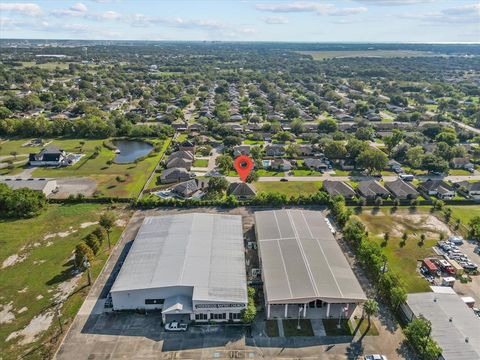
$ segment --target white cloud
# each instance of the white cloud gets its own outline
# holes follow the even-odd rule
[[[23,15],[32,16],[36,16],[40,15],[42,11],[39,5],[32,3],[0,3],[0,11],[5,12],[9,11],[13,13],[18,13]]]
[[[355,15],[367,12],[369,10],[365,7],[357,7],[353,8],[342,8],[336,9],[330,12],[329,11],[329,15],[336,16],[344,16]]]
[[[449,8],[442,10],[442,14],[443,13],[447,15],[468,15],[477,14],[477,16],[480,16],[480,3],[476,3],[478,4],[468,4],[466,5]],[[480,17],[479,19],[478,18],[480,24]]]
[[[438,0],[356,0],[357,2],[361,2],[361,3],[374,5],[385,6],[398,6],[415,5],[419,4],[432,3]]]
[[[444,9],[438,12],[416,13],[405,13],[392,16],[409,19],[416,19],[429,24],[441,25],[452,24],[478,24],[480,15],[480,4],[468,4],[470,5],[465,5]]]
[[[289,23],[289,20],[284,16],[269,16],[271,17],[266,17],[262,19],[266,24],[274,25],[285,24]]]
[[[86,5],[82,3],[78,2],[80,3],[76,3],[70,7],[71,10],[75,12],[77,12],[84,13],[88,11],[88,9]]]
[[[319,15],[346,16],[364,13],[369,10],[365,7],[359,7],[343,8],[337,7],[333,4],[313,2],[291,2],[289,3],[262,3],[256,5],[256,9],[260,11],[279,13],[295,13],[306,12],[315,13]]]
[[[323,14],[336,8],[331,4],[324,4],[312,2],[292,2],[290,3],[264,3],[256,5],[256,9],[262,11],[282,13],[307,12],[315,12],[319,14]]]

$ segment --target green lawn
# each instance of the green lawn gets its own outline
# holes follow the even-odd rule
[[[264,141],[263,140],[259,140],[245,139],[243,143],[247,145],[263,145],[264,143]]]
[[[300,319],[300,329],[297,329],[298,320],[294,319],[283,319],[282,322],[284,330],[285,337],[306,336],[314,336],[314,333],[311,324],[310,320],[306,319]]]
[[[259,176],[266,177],[283,177],[285,172],[281,171],[280,172],[276,171],[263,169],[258,169],[260,170],[256,170],[256,171]]]
[[[467,205],[463,206],[447,206],[452,209],[452,218],[459,219],[460,219],[462,224],[467,225],[468,225],[469,221],[475,216],[480,216],[480,205]]]
[[[188,136],[186,133],[182,133],[180,134],[176,137],[176,141],[179,143],[183,142],[183,141],[187,140]]]
[[[0,272],[0,305],[13,304],[11,311],[15,317],[11,322],[0,324],[0,352],[10,358],[17,358],[27,349],[39,344],[58,330],[57,320],[53,321],[49,329],[39,334],[35,342],[23,345],[19,344],[20,337],[5,341],[12,332],[22,330],[35,317],[43,313],[60,294],[60,286],[65,288],[69,281],[72,281],[71,295],[62,306],[62,320],[66,323],[72,320],[82,303],[88,289],[81,289],[86,283],[86,277],[84,273],[77,283],[73,279],[71,257],[76,245],[96,227],[86,223],[98,221],[100,214],[107,209],[107,205],[91,204],[78,204],[74,205],[52,205],[38,216],[30,219],[0,219],[0,265],[12,256],[17,255],[24,260],[3,268]],[[92,277],[98,275],[108,256],[106,240],[102,250],[91,265]],[[115,227],[111,234],[112,243],[117,242],[123,227]],[[127,220],[129,214],[119,208],[115,210],[118,219]],[[43,358],[39,356],[30,358]]]
[[[266,335],[269,337],[278,337],[279,335],[278,325],[276,320],[266,320],[265,323],[265,327]]]
[[[348,319],[341,319],[340,322],[340,327],[338,327],[339,321],[339,319],[322,319],[322,320],[325,330],[327,336],[351,336],[352,332],[350,328]]]
[[[85,155],[79,162],[71,166],[60,168],[39,168],[33,171],[33,176],[38,177],[56,177],[83,176],[93,178],[97,183],[97,191],[101,196],[135,197],[137,196],[163,154],[169,146],[170,140],[163,141],[161,151],[157,153],[152,152],[148,157],[138,163],[124,164],[107,163],[112,162],[115,157],[115,153],[111,150],[103,146],[103,140],[54,140],[53,143],[64,149],[68,152],[84,153]],[[92,156],[96,147],[100,147],[100,154],[96,157]],[[80,145],[80,141],[85,141],[84,146]]]
[[[464,176],[462,175],[468,176],[473,174],[468,171],[463,169],[450,169],[448,172],[449,175]]]
[[[276,192],[283,193],[289,196],[294,195],[309,195],[318,192],[322,186],[322,181],[300,181],[278,182],[274,182],[256,182],[254,185],[258,192]]]
[[[208,160],[206,159],[196,159],[193,163],[193,167],[207,167],[208,165]]]
[[[322,173],[318,171],[306,169],[294,169],[296,170],[292,170],[293,176],[322,176]]]
[[[352,318],[348,323],[348,325],[352,334],[356,333],[365,334],[365,331],[367,336],[378,336],[379,332],[372,320],[370,324],[370,328],[368,328],[368,324],[368,320],[365,318],[360,318],[356,320]]]
[[[365,225],[369,233],[371,241],[375,241],[381,245],[384,253],[388,260],[389,268],[398,274],[402,282],[406,288],[407,292],[423,292],[430,291],[428,282],[417,273],[417,261],[433,254],[432,246],[439,240],[439,234],[447,229],[446,225],[440,223],[434,216],[429,213],[429,207],[419,207],[415,213],[411,213],[409,209],[400,208],[393,215],[390,208],[383,208],[376,212],[371,209],[365,209],[357,216]],[[407,241],[403,245],[401,237],[405,231],[408,236]],[[389,241],[385,244],[383,236],[387,231],[390,235]],[[420,235],[425,233],[426,237],[424,244],[420,244]]]

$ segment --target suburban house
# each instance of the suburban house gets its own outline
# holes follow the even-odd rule
[[[354,170],[356,167],[356,162],[352,159],[343,159],[339,161],[339,165],[342,170],[351,171],[349,170]]]
[[[270,165],[272,169],[283,171],[289,171],[292,169],[292,165],[289,160],[283,159],[274,159],[271,163],[271,165]]]
[[[386,198],[390,195],[389,191],[378,182],[374,180],[367,180],[363,181],[360,181],[357,188],[359,195],[367,199]]]
[[[231,183],[227,191],[227,194],[235,196],[238,199],[249,199],[255,197],[256,193],[256,191],[253,185],[247,183],[241,182],[237,182],[235,183]]]
[[[191,131],[195,131],[200,132],[204,130],[205,129],[203,125],[198,123],[194,123],[196,124],[192,124],[188,126],[188,130]]]
[[[176,157],[168,160],[166,167],[169,168],[186,168],[184,169],[190,170],[192,165],[192,160],[186,159],[184,159],[180,157]]]
[[[189,160],[193,162],[194,158],[194,156],[192,152],[190,151],[178,151],[171,153],[168,157],[168,161],[170,161],[173,159],[177,158],[181,158],[187,160]]]
[[[395,172],[396,173],[400,173],[403,171],[402,167],[400,163],[394,160],[389,160],[387,164],[387,169]]]
[[[54,145],[49,145],[41,150],[38,154],[32,154],[34,153],[29,154],[29,164],[32,166],[56,166],[69,165],[67,161],[67,153],[62,149]]]
[[[430,179],[420,184],[419,184],[418,188],[427,194],[431,196],[435,196],[441,199],[451,199],[455,197],[456,193],[454,187],[442,180],[434,180]]]
[[[182,132],[187,130],[188,128],[188,127],[187,123],[183,122],[178,122],[180,123],[173,123],[172,126],[176,131]]]
[[[416,199],[419,195],[415,188],[402,180],[398,179],[390,182],[385,182],[385,187],[393,194],[395,198],[402,200],[412,199]]]
[[[160,177],[160,182],[163,183],[171,183],[189,180],[191,176],[190,175],[188,171],[184,168],[168,168],[170,169],[163,170]]]
[[[174,186],[171,191],[177,195],[184,198],[199,197],[203,194],[202,190],[206,188],[208,184],[208,181],[195,179],[190,179],[190,180],[180,183]]]
[[[192,153],[193,154],[195,154],[195,144],[192,142],[188,140],[186,140],[179,144],[179,151],[188,151]]]
[[[328,169],[328,165],[322,160],[317,158],[308,158],[304,160],[304,167],[308,168],[312,170],[321,171],[325,171]]]
[[[450,162],[450,166],[454,169],[463,169],[471,171],[475,170],[474,169],[474,164],[472,164],[469,158],[463,157],[465,158],[453,158]]]
[[[458,182],[454,184],[454,186],[463,191],[470,197],[476,199],[480,199],[480,181],[471,182],[467,181],[461,181],[463,182]]]
[[[240,146],[235,146],[233,149],[233,153],[234,157],[237,157],[241,155],[250,155],[250,146],[248,145],[238,145]]]
[[[323,190],[327,192],[331,197],[334,197],[340,195],[344,197],[346,199],[351,199],[355,196],[355,192],[352,187],[344,182],[340,181],[333,181],[327,180],[323,182]]]
[[[313,149],[311,145],[300,145],[299,148],[299,152],[301,156],[312,156],[313,152]]]
[[[272,145],[267,145],[265,148],[265,152],[267,156],[273,156],[271,157],[277,156],[281,156],[285,155],[285,149],[283,145],[275,144],[270,144]]]

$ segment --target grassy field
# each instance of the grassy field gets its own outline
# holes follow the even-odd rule
[[[371,240],[379,243],[382,247],[384,253],[387,257],[390,269],[398,274],[402,282],[406,288],[407,292],[419,292],[430,291],[428,282],[421,277],[416,270],[418,261],[433,254],[432,246],[438,241],[440,233],[449,233],[448,226],[429,213],[429,207],[419,207],[415,212],[402,208],[393,213],[390,208],[383,208],[378,211],[366,208],[360,213],[356,215],[365,225],[369,233]],[[420,240],[421,233],[427,236],[423,245]],[[407,233],[408,238],[404,244],[402,241],[403,233]],[[389,232],[389,240],[384,242],[384,233]]]
[[[23,67],[37,67],[48,70],[53,70],[57,68],[64,70],[69,68],[69,62],[50,62],[38,64],[36,62],[30,61],[32,62],[22,62]]]
[[[243,143],[247,145],[263,145],[264,143],[264,141],[262,140],[258,140],[246,139]]]
[[[193,167],[207,167],[208,165],[208,160],[206,159],[196,159],[193,163]]]
[[[452,209],[452,218],[456,219],[460,219],[462,224],[467,225],[472,218],[476,216],[480,216],[480,205],[467,205],[465,206],[450,206],[448,207]]]
[[[278,337],[279,335],[278,325],[276,320],[266,320],[265,325],[265,330],[268,337]]]
[[[306,169],[294,169],[296,170],[292,170],[293,176],[322,176],[322,173],[318,171]]]
[[[289,196],[294,195],[300,194],[307,195],[315,193],[319,191],[322,186],[322,182],[320,181],[313,182],[309,181],[290,181],[288,182],[256,182],[254,185],[258,192],[276,192],[283,193]]]
[[[357,51],[300,51],[299,53],[306,55],[311,55],[314,60],[322,60],[334,58],[341,58],[364,57],[392,58],[399,57],[415,57],[434,56],[434,54],[430,52],[423,51],[403,50],[361,50]]]
[[[152,153],[146,158],[138,163],[124,164],[119,164],[111,163],[116,156],[113,151],[103,146],[103,140],[54,140],[53,144],[57,145],[68,152],[82,153],[86,154],[79,162],[71,166],[60,168],[39,168],[33,171],[33,176],[38,177],[79,177],[83,176],[93,178],[97,183],[97,193],[104,196],[133,197],[137,196],[161,157],[168,147],[170,140],[163,141],[161,152],[157,153]],[[96,157],[92,156],[96,148],[100,148],[100,154]],[[80,141],[84,141],[84,145],[80,145]]]
[[[107,205],[91,204],[78,204],[74,205],[50,205],[48,209],[38,216],[30,219],[0,219],[0,266],[4,267],[0,270],[0,307],[10,306],[9,314],[14,317],[7,322],[0,323],[0,352],[12,359],[41,343],[58,331],[58,319],[54,319],[51,307],[54,301],[65,301],[61,308],[61,320],[66,323],[72,320],[81,304],[89,288],[83,288],[86,283],[85,273],[76,277],[71,259],[76,245],[95,228],[94,222],[98,221],[100,214],[107,209]],[[108,256],[106,240],[102,249],[91,265],[92,276],[97,277]],[[123,208],[117,208],[116,212],[119,226],[115,227],[111,234],[112,243],[116,242],[129,215]],[[36,322],[41,316],[46,316],[45,325]],[[17,331],[27,337],[10,335]],[[32,356],[28,358],[48,358],[39,356]],[[22,345],[22,340],[27,341],[32,341]]]

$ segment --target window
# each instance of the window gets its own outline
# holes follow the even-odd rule
[[[232,320],[239,320],[241,317],[240,313],[229,313],[229,319]]]
[[[226,313],[211,313],[211,317],[209,318],[216,320],[221,320],[226,319]]]
[[[145,299],[145,304],[147,305],[162,304],[164,303],[164,299]]]
[[[200,313],[196,314],[195,315],[195,320],[208,320],[208,314]]]

